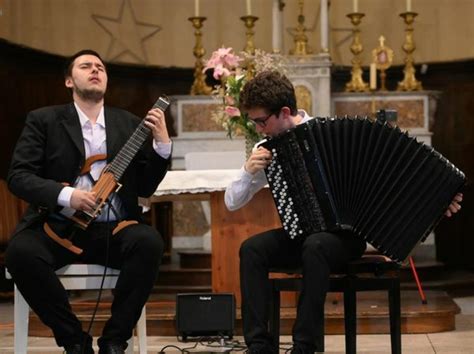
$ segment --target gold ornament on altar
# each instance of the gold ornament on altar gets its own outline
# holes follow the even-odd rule
[[[255,16],[249,14],[241,17],[239,18],[243,21],[246,28],[246,44],[244,48],[244,51],[250,54],[255,54],[254,35],[255,34],[254,29],[255,23],[259,18]]]
[[[414,28],[413,24],[415,18],[418,14],[414,12],[409,11],[399,14],[403,19],[406,25],[405,32],[405,41],[402,47],[403,51],[406,53],[405,62],[404,75],[404,79],[398,83],[397,91],[412,91],[423,90],[422,85],[420,81],[416,80],[415,76],[415,72],[413,54],[416,48],[413,38],[413,34]]]
[[[212,92],[212,88],[206,85],[205,80],[205,75],[203,71],[204,66],[202,57],[204,56],[205,50],[202,45],[202,35],[201,28],[203,27],[203,23],[206,19],[206,17],[198,16],[194,16],[187,19],[192,23],[195,30],[194,33],[196,39],[195,41],[195,45],[193,49],[193,53],[196,59],[194,73],[194,80],[193,84],[191,88],[191,95],[208,95]]]
[[[353,59],[351,61],[352,65],[351,74],[351,80],[346,84],[345,89],[346,92],[364,92],[369,90],[368,84],[363,80],[362,75],[361,60],[359,56],[363,49],[362,44],[360,40],[360,31],[359,26],[363,17],[366,15],[359,12],[348,13],[347,17],[350,19],[353,26],[353,39],[351,44],[350,49],[353,55]]]
[[[304,1],[300,0],[298,2],[300,13],[298,16],[298,24],[296,28],[296,32],[293,36],[295,48],[289,51],[290,55],[295,55],[302,56],[312,54],[312,51],[308,45],[308,38],[306,35],[307,30],[304,24],[305,20],[303,13]]]
[[[385,37],[380,35],[379,40],[379,46],[372,50],[372,54],[373,62],[375,63],[376,69],[380,71],[380,91],[386,91],[387,89],[385,84],[386,80],[386,75],[385,71],[392,65],[393,59],[394,54],[392,49],[385,45]]]

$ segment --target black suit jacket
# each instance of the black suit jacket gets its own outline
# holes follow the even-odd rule
[[[85,152],[82,132],[78,115],[73,103],[66,105],[46,107],[30,112],[27,117],[25,125],[15,148],[7,180],[10,190],[20,198],[28,202],[30,206],[17,227],[17,232],[39,221],[49,213],[58,210],[57,199],[64,183],[74,183],[85,161]],[[164,159],[155,152],[152,147],[151,137],[137,154],[125,172],[120,181],[123,185],[118,193],[127,213],[127,219],[141,220],[141,209],[138,204],[138,197],[148,197],[154,192],[166,173],[170,159]],[[133,133],[140,122],[139,118],[126,111],[105,106],[104,111],[106,130],[107,162],[111,161]]]

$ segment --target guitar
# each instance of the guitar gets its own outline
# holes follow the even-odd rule
[[[134,132],[117,154],[110,164],[105,167],[100,176],[94,185],[91,191],[96,193],[96,204],[93,211],[81,211],[77,210],[70,218],[78,228],[85,230],[95,218],[99,216],[110,195],[119,191],[122,185],[119,182],[124,173],[135,156],[151,133],[151,130],[145,124],[145,119],[143,119]],[[45,232],[54,240],[71,251],[77,254],[83,253],[81,249],[73,245],[69,239],[59,237],[46,222],[44,228]],[[81,175],[89,172],[92,164],[95,162],[107,159],[105,154],[91,156],[87,159],[81,172]],[[152,108],[159,108],[164,112],[169,105],[169,99],[164,96],[160,96]],[[120,230],[135,221],[124,221],[117,226]],[[117,228],[114,233],[118,232]]]
[[[142,120],[138,127],[109,165],[106,166],[91,191],[96,193],[96,206],[92,212],[84,211],[76,211],[71,218],[79,227],[85,230],[89,225],[101,212],[103,207],[112,193],[118,192],[122,185],[119,182],[123,174],[152,131],[144,124],[146,120]],[[161,96],[152,107],[161,109],[164,112],[170,104],[168,98]]]

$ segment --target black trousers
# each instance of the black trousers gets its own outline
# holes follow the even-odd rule
[[[240,280],[242,300],[242,315],[244,336],[247,346],[268,351],[278,352],[277,348],[272,348],[272,339],[268,331],[270,289],[268,276],[269,268],[291,268],[302,267],[303,284],[297,307],[297,316],[293,331],[293,342],[306,352],[313,352],[318,349],[318,339],[324,334],[324,305],[329,284],[330,273],[340,270],[347,262],[359,258],[365,250],[366,246],[365,242],[355,237],[352,233],[344,232],[336,234],[323,232],[311,235],[303,239],[291,240],[282,229],[275,229],[249,238],[242,245],[240,251]]]
[[[58,244],[46,235],[40,226],[22,231],[13,237],[6,251],[6,265],[15,283],[27,302],[43,322],[52,329],[58,346],[65,346],[82,342],[85,335],[80,322],[71,309],[67,293],[54,271],[66,265],[76,262],[92,263],[104,265],[108,246],[108,266],[121,270],[115,289],[110,318],[105,325],[99,344],[106,342],[125,342],[132,336],[133,330],[141,314],[142,309],[148,298],[156,279],[163,252],[163,240],[156,230],[145,224],[138,224],[129,226],[112,236],[111,231],[116,223],[92,223],[86,231],[81,231],[74,236],[73,243],[84,250],[79,257]]]

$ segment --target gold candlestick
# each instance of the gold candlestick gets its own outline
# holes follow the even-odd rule
[[[254,36],[255,33],[253,29],[255,25],[255,23],[259,18],[255,16],[250,15],[246,15],[239,18],[244,22],[246,29],[246,44],[244,50],[246,52],[250,54],[255,54]]]
[[[194,80],[193,84],[191,88],[191,95],[209,95],[213,89],[205,84],[205,75],[203,72],[204,67],[202,58],[205,54],[205,50],[202,45],[202,35],[201,28],[203,27],[203,23],[206,19],[206,17],[195,16],[188,19],[192,24],[195,29],[194,34],[196,39],[194,48],[193,49],[193,53],[196,58],[194,74]]]
[[[306,35],[307,30],[304,24],[305,18],[303,14],[303,0],[299,0],[298,2],[300,13],[298,16],[298,24],[296,29],[296,33],[293,36],[295,47],[294,49],[290,50],[290,55],[301,55],[301,56],[305,55],[312,54],[312,50],[308,47],[308,39]]]
[[[406,53],[405,62],[404,75],[404,79],[398,83],[397,91],[411,91],[422,90],[422,85],[420,81],[416,80],[415,76],[415,72],[413,54],[412,54],[416,48],[413,38],[413,33],[414,29],[413,24],[415,18],[418,14],[414,12],[407,11],[399,15],[403,18],[406,25],[405,32],[405,41],[402,47],[403,51]]]
[[[355,12],[347,15],[350,19],[353,26],[353,40],[350,49],[353,54],[351,75],[351,82],[346,83],[345,90],[346,92],[350,91],[357,92],[364,92],[369,90],[368,84],[362,80],[362,76],[361,61],[358,55],[363,51],[363,47],[360,41],[360,31],[359,27],[361,20],[365,15],[363,13]]]

